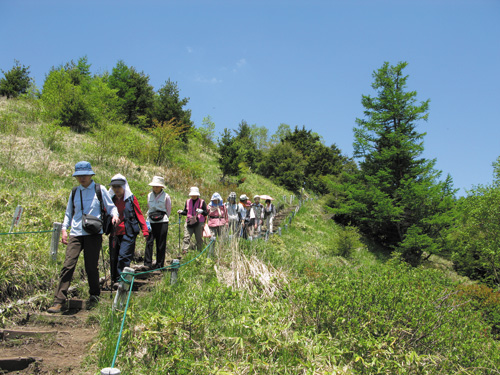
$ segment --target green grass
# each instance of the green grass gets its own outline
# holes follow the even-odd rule
[[[348,230],[340,228],[322,214],[321,203],[316,201],[305,205],[282,237],[276,235],[268,242],[260,241],[218,244],[216,261],[201,259],[180,270],[179,284],[170,286],[167,278],[147,299],[134,300],[126,320],[126,331],[117,363],[121,371],[138,373],[261,374],[446,374],[450,373],[485,374],[497,372],[500,363],[499,348],[482,316],[459,291],[457,283],[445,277],[440,270],[410,267],[395,260],[381,262]],[[118,317],[110,324],[110,315],[102,318],[103,331],[94,351],[98,366],[110,366]],[[345,241],[337,241],[346,236],[352,249],[347,259],[338,254]]]
[[[171,287],[168,276],[145,298],[132,297],[116,367],[124,373],[149,374],[450,374],[490,374],[499,372],[500,354],[498,341],[499,301],[497,292],[463,285],[463,279],[452,277],[447,264],[411,268],[366,244],[355,229],[336,226],[320,199],[304,204],[287,229],[265,241],[217,243],[214,258],[200,257],[180,270],[178,283]],[[43,109],[35,102],[2,100],[0,105],[0,226],[2,231],[8,231],[15,207],[19,204],[26,209],[17,231],[50,230],[53,222],[61,222],[71,187],[76,184],[71,175],[76,161],[89,160],[96,172],[95,181],[106,184],[115,173],[122,173],[126,176],[142,207],[146,207],[148,184],[154,175],[164,176],[175,210],[182,207],[190,186],[197,185],[206,201],[216,191],[226,197],[230,191],[246,195],[268,194],[280,201],[290,193],[259,176],[248,173],[242,183],[222,184],[215,153],[197,141],[173,147],[166,165],[156,166],[151,162],[152,142],[150,136],[121,124],[109,124],[85,134],[74,134],[45,121]],[[26,308],[43,309],[50,303],[64,255],[64,246],[60,247],[56,263],[49,260],[50,234],[0,236],[0,325],[7,324],[14,314]],[[101,327],[99,336],[89,351],[88,365],[98,370],[111,364],[122,315],[100,306],[96,316]],[[80,261],[73,283],[79,296],[86,297],[86,278]],[[171,225],[168,243],[169,252],[178,247],[178,226]],[[143,254],[144,239],[138,238],[137,255]],[[178,221],[174,213],[171,224]]]

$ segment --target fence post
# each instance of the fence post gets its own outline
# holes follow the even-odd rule
[[[52,234],[50,249],[50,256],[52,261],[56,261],[57,260],[57,256],[59,240],[62,228],[62,224],[54,221],[53,226],[54,231]]]
[[[125,273],[125,276],[121,275],[119,285],[116,294],[113,304],[113,311],[124,308],[127,298],[127,293],[130,288],[132,280],[134,277],[135,269],[128,267],[123,268],[123,273]],[[127,282],[123,281],[121,278],[127,279]]]
[[[176,283],[178,276],[178,271],[180,266],[180,262],[179,259],[173,259],[172,264],[171,271],[170,284],[172,285]]]
[[[211,244],[210,242],[210,246],[208,250],[207,258],[212,258],[214,253],[215,241],[215,236],[213,236],[210,238]]]

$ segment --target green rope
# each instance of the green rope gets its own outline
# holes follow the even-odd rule
[[[8,232],[0,233],[0,235],[10,235],[27,234],[45,233],[50,233],[56,231],[54,230],[47,230],[43,231],[36,231],[18,232]]]
[[[132,277],[131,284],[129,291],[125,308],[118,338],[113,360],[110,368],[114,368],[115,363],[117,356],[121,339],[124,326],[126,314],[128,309],[133,284],[135,277]]]
[[[131,285],[130,286],[126,304],[124,311],[121,325],[120,330],[118,337],[114,355],[111,366],[111,368],[115,368],[114,367],[117,357],[122,335],[123,330],[126,318],[126,316],[132,291],[132,287],[136,276],[137,276],[153,272],[159,270],[167,269],[172,268],[179,268],[186,265],[190,263],[196,259],[200,256],[211,246],[215,239],[212,239],[206,247],[195,257],[189,261],[183,264],[176,266],[171,265],[157,269],[136,273],[122,272],[120,275],[120,279],[126,283]],[[129,281],[122,276],[125,275],[132,275],[132,279],[133,280]]]

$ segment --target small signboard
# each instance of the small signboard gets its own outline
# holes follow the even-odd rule
[[[18,226],[22,216],[23,208],[19,205],[18,205],[15,210],[11,226],[10,231],[11,233],[13,230],[14,226]]]

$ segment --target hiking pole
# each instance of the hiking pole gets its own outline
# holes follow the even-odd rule
[[[180,233],[181,221],[181,216],[182,215],[178,214],[178,236],[179,250],[178,250],[180,254],[181,248],[181,237]]]
[[[112,239],[111,243],[111,247],[109,248],[110,264],[110,270],[112,266],[113,268],[112,251],[114,252],[116,247],[116,243],[115,228],[113,224],[111,231],[111,233],[110,235]],[[110,293],[110,299],[114,298],[113,297],[113,280],[111,280],[111,274],[110,276],[110,287],[109,285]]]
[[[105,276],[103,284],[103,290],[104,288],[104,287],[106,283],[107,278],[107,274],[105,265],[104,260],[104,250],[102,244],[101,242],[101,247],[102,263]]]

